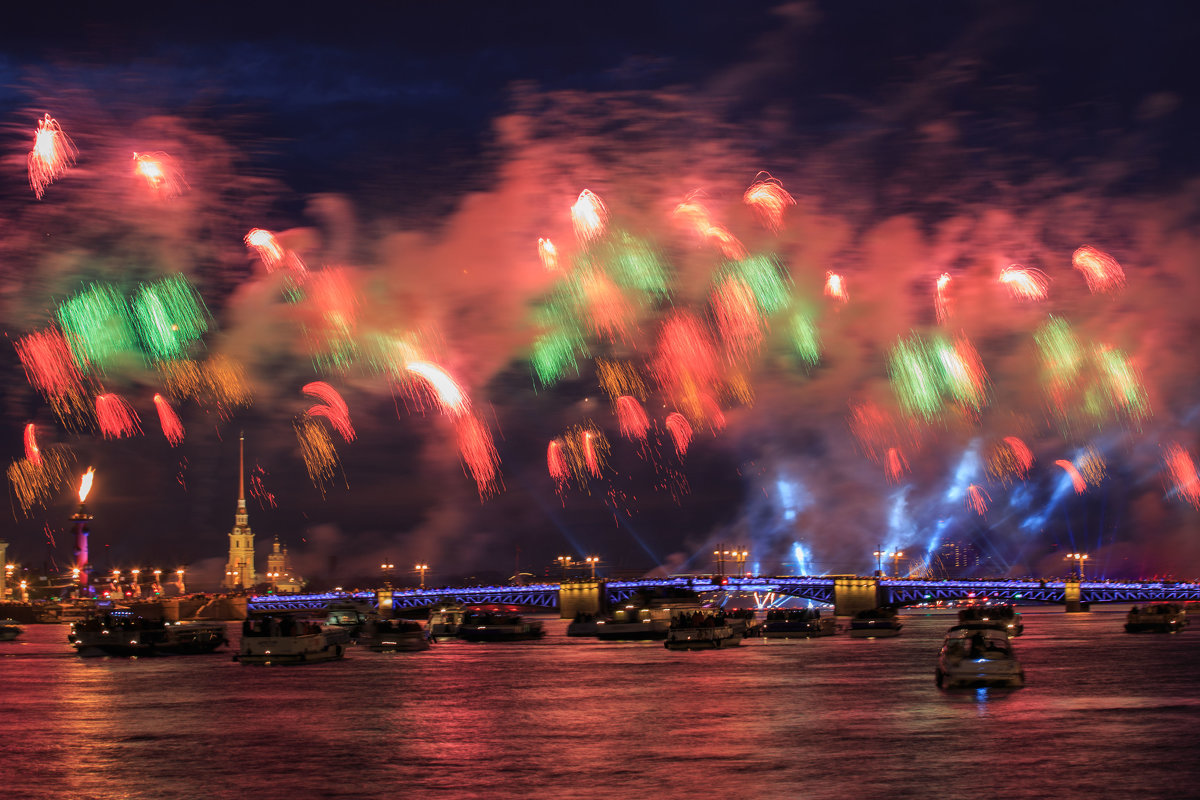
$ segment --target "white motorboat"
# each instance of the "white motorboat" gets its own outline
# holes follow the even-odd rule
[[[953,626],[947,633],[938,655],[935,678],[938,688],[984,687],[1023,687],[1025,680],[1024,670],[1015,656],[1009,636],[1005,630],[993,627],[989,628],[962,626]]]
[[[608,617],[598,622],[595,635],[599,639],[609,641],[633,641],[662,640],[666,639],[671,626],[673,614],[678,612],[667,607],[628,607],[616,610]]]
[[[430,611],[428,626],[429,635],[434,639],[443,638],[455,638],[466,613],[465,607],[455,604],[435,608]]]
[[[668,631],[664,646],[670,650],[715,649],[740,645],[743,636],[731,627],[720,612],[715,614],[697,611],[680,614],[674,618]]]
[[[850,636],[856,638],[885,638],[898,636],[903,626],[896,614],[895,608],[878,608],[859,612],[850,622],[849,627]]]
[[[1159,603],[1139,607],[1133,607],[1128,614],[1125,626],[1126,632],[1137,633],[1143,632],[1172,633],[1183,630],[1187,624],[1184,608],[1180,605],[1172,603]]]
[[[429,637],[426,630],[418,622],[405,620],[390,620],[372,619],[363,624],[356,638],[356,642],[359,646],[367,648],[374,652],[416,652],[430,649]]]
[[[221,622],[184,621],[176,622],[143,618],[128,610],[119,609],[101,613],[71,625],[68,639],[80,656],[124,656],[192,655],[210,653],[228,643],[225,624]]]
[[[959,624],[978,627],[998,627],[1004,630],[1011,637],[1020,636],[1023,632],[1023,625],[1022,616],[1013,605],[1002,604],[1000,605],[975,605],[966,607],[959,610],[958,615]]]
[[[478,642],[506,642],[536,639],[543,637],[545,633],[542,622],[528,620],[516,614],[486,609],[472,610],[465,613],[457,632],[457,638],[467,641]]]
[[[349,630],[342,627],[324,625],[314,620],[299,620],[286,616],[280,618],[271,617],[247,620],[243,627],[243,634],[239,653],[233,659],[244,664],[277,665],[313,663],[341,659],[350,640]]]

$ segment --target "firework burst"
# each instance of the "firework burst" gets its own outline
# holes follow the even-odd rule
[[[38,123],[34,144],[27,157],[28,181],[38,200],[43,197],[45,187],[59,178],[75,163],[78,152],[70,138],[64,133],[58,122],[47,113]]]
[[[152,398],[158,413],[163,434],[173,447],[183,442],[185,433],[184,428],[176,413],[162,395],[156,393]]]
[[[580,194],[571,209],[571,216],[576,235],[581,241],[588,242],[599,238],[604,232],[608,217],[607,209],[599,197],[589,190],[585,188]]]
[[[486,425],[473,415],[467,414],[456,418],[456,431],[459,452],[466,470],[476,483],[481,500],[494,495],[500,491],[498,467],[499,457],[490,432]]]
[[[763,225],[777,234],[783,225],[782,219],[784,211],[787,206],[796,204],[792,196],[784,190],[781,182],[764,172],[760,172],[755,181],[745,192],[743,198],[744,202],[755,211]]]
[[[986,512],[991,499],[985,490],[980,486],[976,484],[970,484],[966,490],[967,505],[975,511],[979,516],[983,516]]]
[[[645,442],[649,428],[649,420],[643,408],[636,398],[626,395],[617,398],[616,405],[619,428],[621,435],[631,440]]]
[[[849,299],[843,276],[827,270],[824,291],[825,296],[835,300],[842,304],[847,303]]]
[[[1163,457],[1165,465],[1165,471],[1169,484],[1168,491],[1173,492],[1179,497],[1195,508],[1200,509],[1200,476],[1193,458],[1183,447],[1176,443],[1170,443],[1163,448]]]
[[[322,401],[309,408],[307,414],[314,416],[322,416],[328,419],[334,428],[347,443],[355,440],[355,432],[350,420],[348,406],[336,389],[324,382],[317,381],[309,383],[302,387],[303,393]]]
[[[665,425],[671,437],[678,456],[682,459],[686,454],[693,435],[691,425],[683,415],[677,412],[672,412],[666,418]]]
[[[96,417],[102,436],[107,439],[116,439],[129,437],[141,433],[140,420],[136,412],[128,402],[120,396],[112,393],[98,395],[95,402],[95,409]]]
[[[170,199],[180,195],[187,187],[182,171],[171,156],[163,152],[141,153],[133,152],[133,173],[145,182],[152,193],[159,199]]]
[[[1084,245],[1076,250],[1072,257],[1072,265],[1083,274],[1091,293],[1104,293],[1116,291],[1125,285],[1125,275],[1121,266],[1111,255],[1088,245]]]
[[[1076,494],[1082,494],[1086,491],[1087,483],[1074,464],[1069,460],[1061,459],[1055,461],[1055,464],[1064,470],[1071,479]]]
[[[308,476],[324,498],[328,487],[335,477],[340,467],[340,461],[331,438],[322,426],[310,417],[304,416],[292,421]]]
[[[558,255],[556,247],[550,239],[546,238],[538,238],[538,253],[544,267],[549,271],[555,271],[558,267]]]
[[[1045,273],[1035,268],[1029,268],[1014,264],[1008,266],[1001,270],[997,281],[1009,290],[1012,297],[1021,300],[1040,301],[1046,298],[1048,291],[1049,280]]]
[[[39,451],[37,461],[26,458],[18,459],[11,463],[7,470],[7,476],[17,501],[27,517],[35,506],[45,507],[57,498],[75,462],[75,456],[71,450],[62,445],[52,445]]]

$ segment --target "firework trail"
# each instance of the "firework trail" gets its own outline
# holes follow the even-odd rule
[[[188,187],[181,170],[172,157],[163,152],[141,153],[134,152],[132,157],[134,174],[145,181],[152,193],[160,199],[170,199],[180,195]]]
[[[909,466],[907,461],[899,449],[893,447],[888,449],[885,459],[885,480],[889,483],[895,484],[899,483],[903,475],[909,472]]]
[[[317,381],[309,383],[302,387],[303,393],[316,398],[323,402],[310,407],[307,412],[309,415],[326,417],[347,443],[355,440],[355,432],[350,420],[348,407],[339,393],[328,383]]]
[[[648,396],[647,389],[636,367],[626,363],[597,358],[595,362],[596,375],[602,390],[615,403],[618,397],[625,395],[630,395],[644,402]]]
[[[262,229],[254,228],[249,231],[244,238],[245,244],[256,252],[269,274],[281,268],[286,268],[294,279],[303,280],[307,270],[306,266],[299,256],[291,250],[284,248],[272,232]]]
[[[1110,255],[1091,246],[1085,245],[1077,249],[1072,256],[1072,263],[1084,276],[1091,293],[1116,291],[1125,285],[1125,274],[1119,263]]]
[[[796,352],[802,360],[814,366],[820,361],[821,353],[821,342],[820,333],[815,321],[810,315],[797,311],[792,316],[790,327],[791,340]]]
[[[1048,291],[1049,278],[1041,270],[1034,268],[1028,268],[1013,264],[1002,269],[998,278],[999,283],[1007,287],[1012,297],[1022,300],[1042,301],[1046,298]]]
[[[7,477],[23,513],[28,516],[34,506],[46,506],[57,499],[61,488],[75,462],[75,456],[67,447],[54,445],[41,450],[37,462],[27,458],[18,459],[11,463],[7,470]]]
[[[14,346],[31,386],[42,393],[65,426],[72,428],[83,427],[90,416],[90,405],[84,385],[84,377],[68,342],[56,329],[51,328],[44,331],[31,333],[17,340]]]
[[[1014,478],[1022,480],[1026,478],[1034,460],[1032,452],[1024,442],[1017,437],[1009,436],[1002,439],[993,446],[989,457],[987,470],[990,476],[1006,485]]]
[[[142,433],[138,416],[132,407],[124,398],[112,393],[97,395],[95,406],[96,417],[102,436],[107,439],[116,439],[128,437]]]
[[[164,435],[172,446],[176,446],[182,442],[185,434],[184,428],[177,415],[163,396],[156,393],[153,398],[159,417],[162,430]]]
[[[760,172],[755,181],[744,193],[743,199],[757,214],[765,227],[777,234],[781,229],[783,213],[787,206],[796,204],[792,196],[783,189],[782,183],[765,172]]]
[[[547,238],[538,238],[538,250],[539,256],[545,269],[549,271],[555,271],[558,267],[558,255],[555,246],[551,240]]]
[[[582,425],[577,425],[570,428],[560,438],[564,445],[565,460],[578,486],[586,490],[589,478],[601,476],[607,464],[607,457],[610,451],[610,445],[606,437],[592,422],[588,421]]]
[[[200,339],[208,329],[209,314],[199,294],[183,276],[177,275],[161,279],[140,288],[129,307],[132,315],[133,326],[142,344],[142,350],[153,359],[160,360],[181,357],[189,343]]]
[[[70,138],[63,132],[58,122],[47,113],[38,123],[34,144],[27,157],[28,178],[30,186],[39,200],[43,197],[45,187],[63,175],[75,162],[78,152]]]
[[[649,428],[649,420],[643,408],[636,398],[626,395],[617,398],[616,404],[620,434],[628,439],[645,442]]]
[[[935,308],[936,319],[939,324],[946,324],[951,314],[951,307],[952,303],[948,291],[952,278],[948,273],[942,273],[936,281]]]
[[[720,336],[730,360],[747,360],[758,350],[763,338],[761,322],[755,297],[749,286],[737,277],[729,276],[715,290],[712,300]]]
[[[1169,443],[1164,449],[1163,457],[1170,486],[1169,491],[1173,490],[1181,499],[1200,510],[1200,476],[1195,463],[1191,456],[1183,447],[1176,443]]]
[[[1065,470],[1071,478],[1076,494],[1082,494],[1086,491],[1087,485],[1086,481],[1071,461],[1063,459],[1055,460],[1055,464]]]
[[[824,291],[825,296],[838,301],[843,304],[848,303],[848,295],[842,275],[827,270]]]
[[[685,417],[677,412],[673,412],[665,419],[665,425],[672,438],[676,451],[680,458],[685,456],[693,435],[691,426]]]
[[[983,516],[986,512],[991,498],[981,486],[974,484],[970,484],[967,489],[967,505],[973,509],[979,516]]]
[[[599,238],[604,232],[608,217],[608,211],[600,198],[588,189],[584,189],[571,209],[571,217],[576,235],[581,241],[588,242]]]
[[[441,408],[442,412],[450,416],[464,416],[470,412],[470,401],[460,385],[442,368],[429,362],[415,361],[406,365],[407,371],[421,378],[432,392]]]
[[[1113,408],[1127,414],[1131,420],[1137,421],[1149,417],[1151,413],[1148,395],[1136,370],[1128,358],[1122,351],[1106,346],[1099,346],[1094,349],[1093,360],[1105,382],[1110,403]]]
[[[586,269],[580,271],[575,279],[588,319],[595,334],[614,342],[628,338],[630,331],[634,310],[622,291],[607,275],[596,269]]]
[[[556,490],[561,494],[565,489],[571,477],[571,472],[564,454],[561,440],[555,438],[549,442],[547,449],[547,466],[549,475],[555,482]]]
[[[202,404],[211,404],[216,406],[221,416],[227,419],[234,408],[249,406],[252,401],[252,395],[243,365],[219,353],[202,363],[186,360],[162,362],[157,366],[166,391],[174,400],[193,398]]]
[[[322,426],[310,417],[304,416],[292,421],[299,444],[302,458],[311,481],[324,498],[329,483],[333,480],[340,465],[338,455],[331,439]]]
[[[1089,485],[1098,486],[1103,480],[1106,474],[1106,462],[1102,454],[1093,447],[1089,446],[1079,458],[1078,472]]]
[[[34,423],[28,423],[25,428],[24,433],[24,447],[27,460],[36,466],[41,466],[42,460],[41,453],[36,440],[36,429]]]
[[[651,370],[663,391],[695,418],[702,418],[705,413],[700,401],[701,390],[717,384],[721,375],[718,358],[706,329],[698,319],[689,313],[680,311],[669,317],[662,326]]]
[[[936,350],[943,369],[943,379],[949,393],[958,403],[977,412],[985,403],[985,385],[987,375],[977,351],[965,336],[960,334],[955,339],[953,343],[940,343]]]
[[[277,502],[275,494],[267,490],[264,479],[268,474],[262,466],[257,464],[252,472],[250,479],[250,494],[258,500],[261,508],[273,508],[277,507]]]
[[[697,235],[720,250],[730,260],[740,260],[746,257],[747,253],[744,247],[736,237],[725,228],[713,222],[707,208],[699,201],[700,193],[695,191],[674,209],[673,216],[683,222]]]
[[[499,457],[489,430],[484,424],[473,415],[467,414],[456,418],[456,429],[459,452],[467,470],[476,483],[481,500],[485,499],[498,493],[500,489],[498,475]]]

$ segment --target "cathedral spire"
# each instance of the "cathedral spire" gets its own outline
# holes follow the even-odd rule
[[[245,509],[244,484],[244,431],[241,431],[239,439],[239,490],[238,509]]]

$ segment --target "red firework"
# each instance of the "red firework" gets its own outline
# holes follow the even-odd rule
[[[547,450],[547,466],[550,477],[555,481],[556,489],[561,492],[566,488],[571,476],[571,472],[564,455],[561,440],[554,439],[549,442]]]
[[[1004,268],[997,279],[1001,284],[1007,286],[1013,297],[1019,299],[1041,301],[1047,297],[1049,279],[1042,271],[1035,268],[1028,268],[1015,264]]]
[[[28,423],[25,428],[24,435],[24,443],[26,458],[29,462],[36,466],[42,465],[42,456],[36,440],[36,431],[34,423]]]
[[[1008,446],[1013,454],[1020,477],[1024,479],[1032,466],[1034,459],[1032,452],[1028,446],[1020,438],[1013,436],[1007,436],[1002,439]]]
[[[731,276],[726,278],[714,292],[713,303],[719,332],[726,351],[731,359],[744,359],[756,352],[762,342],[763,331],[756,299],[750,287],[740,278]]]
[[[135,411],[125,399],[116,394],[108,393],[97,396],[95,404],[96,417],[103,437],[115,439],[127,437],[142,433],[139,418]]]
[[[163,152],[141,153],[133,152],[133,167],[135,175],[146,181],[147,186],[160,199],[169,199],[179,195],[187,186],[180,169],[169,155]]]
[[[937,280],[936,284],[935,305],[936,318],[939,324],[945,324],[948,320],[951,314],[951,299],[948,292],[952,279],[948,273],[942,273]]]
[[[893,447],[888,449],[885,459],[885,479],[890,483],[898,483],[903,475],[909,471],[909,466],[907,461],[901,452],[898,448]]]
[[[1114,291],[1124,286],[1125,274],[1119,263],[1110,255],[1091,246],[1085,245],[1075,251],[1072,257],[1073,266],[1083,273],[1089,289],[1092,293]]]
[[[681,458],[686,455],[692,436],[692,429],[686,418],[678,412],[673,412],[665,419],[665,425],[672,438],[676,451]]]
[[[632,396],[625,395],[617,398],[616,404],[619,428],[621,435],[632,440],[645,441],[649,427],[649,420],[641,404]]]
[[[717,355],[706,328],[693,316],[686,312],[675,312],[664,324],[660,333],[656,355],[652,365],[652,372],[666,393],[692,411],[696,417],[701,415],[699,396],[701,390],[714,385],[719,381],[721,372]]]
[[[153,398],[158,414],[162,430],[164,435],[172,446],[180,444],[184,438],[184,428],[177,415],[163,396],[156,393]]]
[[[302,392],[323,402],[310,407],[307,412],[309,415],[326,417],[347,443],[354,441],[356,435],[350,420],[348,407],[339,393],[331,386],[324,382],[317,381],[309,383],[302,387]]]
[[[765,172],[760,172],[761,179],[756,176],[756,181],[746,190],[743,199],[757,214],[765,227],[776,233],[782,228],[782,218],[784,210],[788,205],[795,205],[795,201],[791,195],[783,189],[782,183]]]
[[[1197,467],[1190,454],[1180,444],[1172,443],[1164,447],[1164,457],[1167,473],[1170,480],[1171,487],[1183,500],[1196,508],[1200,509],[1200,476],[1197,471]]]
[[[1071,478],[1075,492],[1081,495],[1086,489],[1086,482],[1078,470],[1072,462],[1068,460],[1056,460],[1055,464],[1065,470]]]
[[[74,164],[78,152],[71,140],[62,130],[58,122],[47,113],[38,123],[34,145],[27,157],[28,180],[38,199],[43,197],[45,186],[59,178]]]
[[[835,273],[831,271],[827,271],[824,291],[825,295],[844,304],[848,301],[848,294],[843,277],[839,274]]]
[[[558,265],[558,255],[554,243],[548,238],[538,238],[538,253],[544,267],[549,271],[553,271],[557,269]]]
[[[967,490],[967,503],[978,515],[983,516],[987,510],[988,503],[992,500],[983,488],[975,484],[970,484]]]
[[[31,385],[48,397],[62,397],[81,393],[83,389],[83,376],[78,367],[68,342],[57,329],[51,328],[44,331],[29,334],[16,341],[15,347]]]
[[[464,416],[470,411],[470,401],[463,389],[444,369],[430,362],[413,361],[406,365],[406,370],[422,379],[435,397],[443,412],[451,416]]]
[[[473,415],[463,415],[456,420],[457,437],[460,455],[468,472],[475,481],[481,500],[499,492],[498,473],[499,457],[489,430],[484,424]]]

